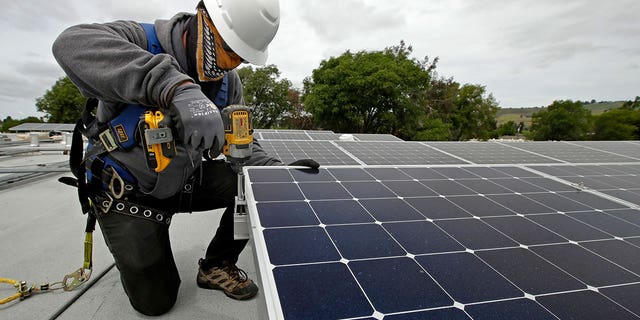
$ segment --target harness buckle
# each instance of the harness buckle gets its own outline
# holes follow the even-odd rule
[[[116,199],[121,199],[124,194],[126,187],[127,187],[124,181],[113,167],[109,167],[110,170],[111,168],[111,178],[109,182],[108,188],[111,193]]]
[[[118,145],[114,137],[109,129],[103,131],[99,134],[99,138],[105,148],[108,152],[110,152],[118,148]]]
[[[99,207],[101,211],[106,214],[110,209],[114,201],[112,197],[107,193],[105,192],[106,193],[102,193],[108,198],[102,200],[98,207]]]

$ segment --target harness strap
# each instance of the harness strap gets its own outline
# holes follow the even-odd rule
[[[141,218],[169,227],[172,215],[163,211],[133,203],[122,199],[114,199],[106,193],[98,193],[94,195],[94,200],[98,209],[96,211],[99,217],[105,216],[110,213],[116,213],[132,217]]]
[[[71,171],[77,180],[78,196],[83,214],[87,214],[91,212],[91,204],[89,198],[89,190],[86,181],[86,168],[84,167],[83,152],[84,142],[82,136],[87,130],[87,125],[91,124],[95,122],[95,119],[90,112],[97,107],[98,100],[94,99],[88,99],[81,117],[77,122],[74,128],[70,153],[69,163]]]
[[[225,108],[228,104],[228,98],[229,78],[228,74],[225,74],[222,80],[222,82],[218,92],[216,96],[213,101],[216,106],[220,109]]]
[[[146,34],[147,40],[147,51],[155,55],[161,53],[165,52],[164,51],[161,46],[159,40],[155,31],[155,27],[153,24],[149,23],[140,23],[140,24],[143,28]]]

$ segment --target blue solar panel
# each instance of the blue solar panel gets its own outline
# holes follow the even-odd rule
[[[638,318],[638,293],[640,289],[640,210],[624,202],[574,187],[569,183],[515,166],[488,167],[476,166],[448,167],[377,167],[355,166],[302,170],[280,167],[246,168],[252,237],[269,317],[275,319],[615,319]]]

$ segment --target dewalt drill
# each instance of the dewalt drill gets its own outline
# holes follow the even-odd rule
[[[244,176],[242,170],[243,165],[252,156],[253,130],[251,112],[249,107],[237,105],[233,105],[227,107],[222,110],[221,115],[223,120],[225,135],[225,143],[223,149],[223,153],[238,176],[237,189],[237,196],[235,197],[234,216],[234,239],[249,239],[249,233],[246,200],[244,194]]]

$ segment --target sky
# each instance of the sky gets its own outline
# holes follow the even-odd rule
[[[438,57],[437,74],[443,77],[453,77],[455,81],[485,86],[503,108],[547,106],[557,99],[610,101],[629,100],[640,94],[640,0],[422,0],[280,0],[281,20],[279,31],[269,48],[268,64],[276,64],[282,75],[300,89],[304,79],[325,60],[345,52],[374,51],[399,44],[401,40],[413,47],[413,57],[418,59]],[[36,111],[35,103],[64,73],[51,54],[51,45],[61,31],[74,24],[126,20],[148,22],[169,18],[178,12],[193,12],[197,1],[139,0],[86,1],[74,0],[3,0],[3,9],[0,13],[0,36],[4,48],[0,53],[0,119],[45,115]]]

